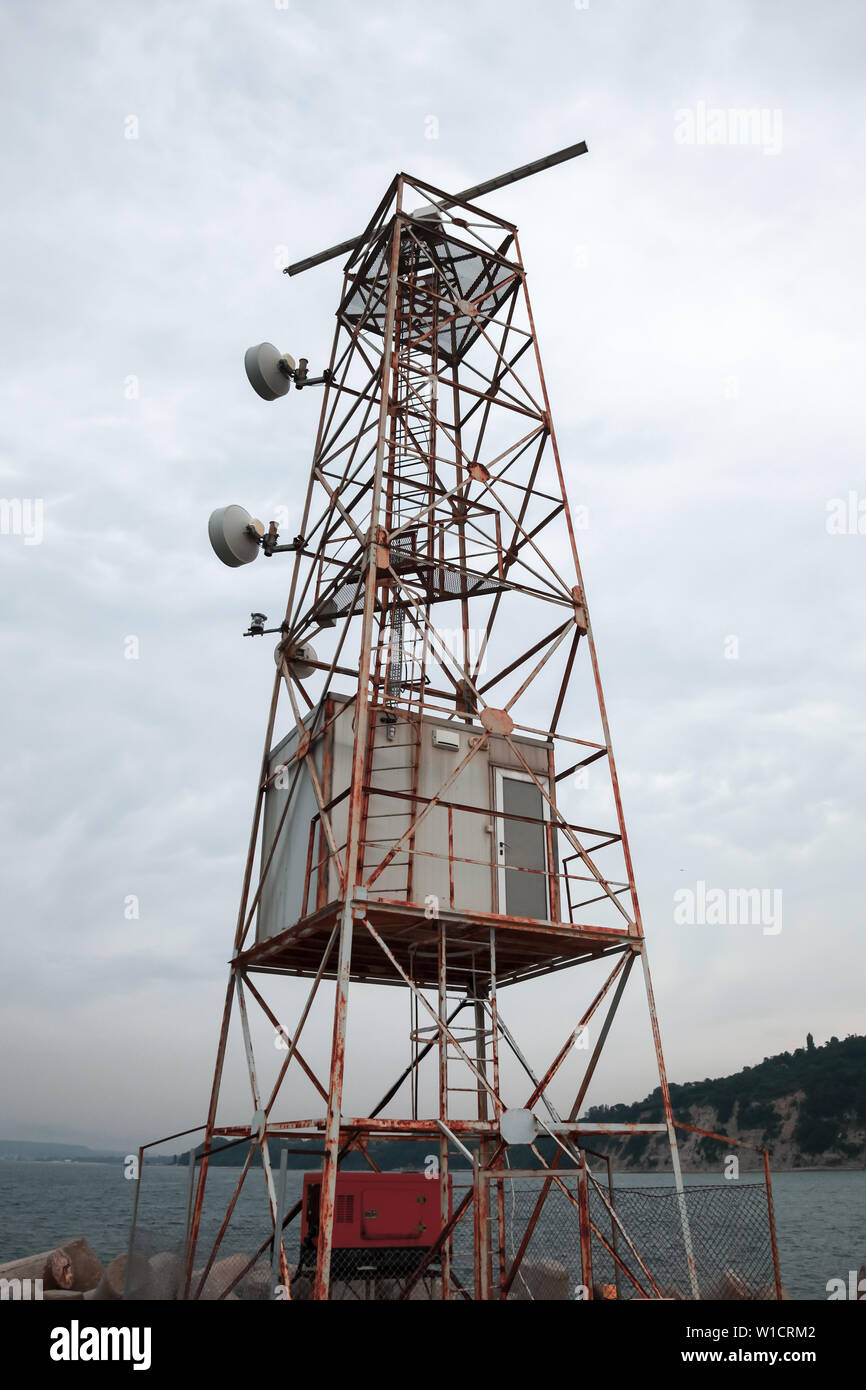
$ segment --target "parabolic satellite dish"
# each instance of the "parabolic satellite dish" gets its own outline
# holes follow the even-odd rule
[[[208,533],[211,545],[218,558],[227,566],[238,567],[255,559],[259,553],[259,544],[255,537],[248,532],[251,526],[258,537],[265,533],[261,522],[254,518],[241,506],[232,504],[213,511],[208,521]]]
[[[270,401],[287,394],[290,388],[291,382],[283,367],[294,371],[296,366],[294,359],[288,354],[282,354],[272,343],[264,342],[247,349],[244,360],[245,369],[250,384],[260,397]]]

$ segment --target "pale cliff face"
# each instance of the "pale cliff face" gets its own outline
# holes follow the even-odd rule
[[[799,1117],[800,1106],[805,1098],[804,1092],[798,1091],[771,1102],[780,1120],[779,1133],[766,1139],[762,1128],[741,1128],[738,1123],[739,1104],[729,1119],[721,1124],[714,1106],[693,1107],[688,1121],[697,1127],[738,1140],[757,1149],[768,1148],[772,1170],[777,1171],[830,1168],[857,1170],[866,1167],[866,1128],[850,1122],[845,1134],[845,1142],[857,1146],[858,1152],[851,1156],[835,1149],[817,1153],[803,1153],[794,1141],[793,1136]],[[763,1167],[760,1153],[733,1146],[727,1151],[723,1145],[709,1142],[688,1130],[680,1129],[677,1136],[682,1169],[686,1172],[722,1172],[726,1152],[737,1152],[742,1171],[753,1171]],[[627,1153],[628,1140],[621,1141],[610,1154],[613,1170],[621,1172],[670,1169],[665,1143],[652,1139],[641,1156],[633,1157]]]

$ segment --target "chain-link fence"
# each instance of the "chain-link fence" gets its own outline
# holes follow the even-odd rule
[[[672,1186],[614,1187],[612,1203],[606,1188],[591,1189],[589,1213],[596,1229],[592,1239],[593,1283],[609,1297],[642,1297],[640,1289],[651,1296],[685,1299],[695,1297],[686,1254],[686,1238],[690,1240],[694,1263],[694,1278],[701,1300],[775,1299],[777,1295],[766,1188],[762,1182],[731,1181],[721,1184],[685,1186],[682,1201]]]
[[[126,1255],[121,1257],[115,1291],[106,1293],[107,1297],[121,1297],[134,1301],[167,1301],[184,1299],[187,1248],[185,1241],[173,1239],[163,1231],[139,1225]],[[189,1299],[208,1301],[267,1300],[287,1296],[279,1262],[274,1266],[268,1250],[258,1256],[244,1252],[230,1253],[217,1252],[212,1260],[203,1251],[190,1275]],[[297,1264],[297,1237],[292,1251],[290,1239],[286,1241],[289,1280]]]
[[[185,1245],[182,1231],[171,1233],[164,1228],[139,1223],[133,1232],[127,1254],[118,1273],[116,1294],[133,1301],[168,1301],[182,1297]]]
[[[540,1176],[510,1177],[491,1183],[491,1225],[494,1260],[492,1297],[542,1300],[593,1298],[774,1299],[777,1295],[766,1188],[762,1182],[686,1185],[681,1199],[674,1186],[609,1187],[590,1178],[587,1189],[590,1271],[585,1269],[581,1245],[579,1180],[575,1173],[559,1173],[553,1181]],[[503,1221],[504,1251],[497,1250],[499,1219]],[[687,1241],[692,1251],[694,1278],[688,1266]]]
[[[490,1260],[483,1286],[476,1279],[474,1252],[474,1203],[470,1203],[454,1229],[446,1251],[427,1261],[418,1250],[335,1250],[331,1267],[332,1297],[371,1300],[442,1297],[443,1254],[449,1275],[449,1297],[475,1298],[482,1286],[486,1297],[523,1301],[594,1299],[695,1298],[695,1283],[701,1300],[761,1300],[777,1298],[766,1188],[758,1181],[686,1187],[681,1200],[673,1186],[607,1187],[590,1179],[586,1203],[590,1223],[591,1290],[585,1285],[579,1214],[579,1180],[576,1173],[558,1172],[555,1177],[499,1174],[486,1180]],[[468,1189],[454,1181],[453,1203],[455,1210]],[[693,1254],[694,1284],[685,1251],[688,1239]],[[423,1262],[423,1276],[413,1281],[412,1274]],[[315,1251],[310,1249],[307,1268],[314,1266]],[[297,1296],[305,1296],[305,1282]]]
[[[468,1170],[451,1173],[451,1212],[458,1217],[442,1246],[421,1243],[422,1236],[392,1242],[349,1236],[346,1222],[336,1222],[330,1273],[330,1297],[336,1301],[440,1300],[446,1288],[448,1298],[535,1301],[652,1298],[723,1300],[777,1298],[767,1189],[760,1180],[686,1185],[681,1199],[673,1184],[611,1186],[589,1173],[584,1193],[577,1168],[481,1171],[474,1182]],[[187,1297],[207,1300],[311,1299],[317,1258],[317,1224],[301,1221],[299,1200],[275,1255],[260,1225],[261,1191],[254,1192],[257,1221],[246,1219],[238,1230],[212,1213],[202,1228]],[[104,1296],[143,1300],[184,1298],[184,1294],[188,1232],[192,1189],[175,1181],[171,1188],[179,1220],[172,1234],[144,1199],[127,1255],[110,1268],[112,1287]],[[436,1242],[440,1228],[431,1206],[426,1240]],[[303,1175],[298,1174],[295,1189],[283,1199],[282,1208],[288,1215]],[[476,1248],[489,1250],[487,1265],[476,1269]],[[154,1190],[164,1218],[167,1187]],[[476,1234],[476,1209],[480,1199],[482,1231]],[[383,1175],[367,1176],[364,1183],[390,1181]],[[581,1241],[581,1206],[586,1237]]]
[[[340,1301],[396,1301],[405,1296],[413,1300],[441,1300],[441,1261],[437,1258],[425,1263],[424,1271],[409,1290],[410,1281],[426,1254],[426,1250],[385,1247],[371,1250],[337,1249],[332,1255],[330,1299]],[[292,1283],[293,1297],[309,1298],[315,1263],[315,1249]]]

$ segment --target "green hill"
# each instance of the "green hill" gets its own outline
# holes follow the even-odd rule
[[[768,1149],[775,1168],[832,1167],[860,1168],[866,1165],[866,1036],[850,1035],[816,1047],[810,1033],[805,1046],[764,1059],[761,1063],[725,1077],[670,1085],[674,1118]],[[664,1145],[655,1138],[637,1135],[625,1140],[592,1139],[592,1146],[609,1154],[617,1167],[660,1167]],[[662,1120],[661,1092],[658,1087],[639,1103],[591,1106],[583,1118],[596,1122],[644,1123]],[[693,1169],[716,1168],[725,1149],[718,1142],[679,1131],[684,1167]]]

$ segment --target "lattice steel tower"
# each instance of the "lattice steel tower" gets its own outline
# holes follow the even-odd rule
[[[636,964],[646,991],[665,1118],[651,1127],[669,1140],[676,1189],[681,1191],[677,1146],[619,788],[586,596],[515,227],[474,203],[485,191],[584,151],[583,145],[454,197],[404,174],[396,176],[362,236],[289,269],[292,273],[347,251],[330,365],[318,380],[323,397],[299,537],[282,544],[275,528],[220,514],[211,527],[215,546],[229,564],[281,550],[292,552],[292,575],[271,703],[193,1218],[188,1267],[191,1280],[212,1142],[222,1135],[261,1150],[270,1204],[266,1239],[302,1211],[280,1212],[266,1139],[286,1135],[318,1135],[325,1146],[314,1216],[315,1297],[326,1298],[336,1270],[335,1221],[341,1157],[382,1135],[422,1140],[418,1155],[439,1155],[428,1218],[394,1296],[406,1297],[433,1272],[434,1296],[507,1297],[550,1194],[565,1195],[578,1223],[583,1282],[591,1291],[593,1247],[633,1252],[630,1235],[611,1214],[604,1233],[592,1211],[588,1137],[617,1127],[581,1124],[579,1114],[623,992]],[[405,989],[412,1009],[409,1053],[373,1114],[358,1115],[344,1089],[347,1031],[354,982]],[[502,1013],[502,988],[599,959],[610,961],[606,981],[564,1021],[562,1047],[544,1071],[533,1068]],[[244,1037],[255,1113],[252,1123],[216,1122],[231,1015],[234,1010]],[[509,1142],[529,1143],[547,1179],[536,1188],[531,1219],[509,1236],[505,1194]],[[318,1077],[299,1049],[323,980],[335,980],[330,1073]],[[306,370],[264,343],[246,357],[250,380],[268,397],[313,383]],[[248,999],[287,1035],[276,1080],[266,1095],[253,1056]],[[322,1096],[321,1114],[281,1115],[285,1076],[300,1068]],[[290,1026],[264,995],[281,975],[311,979],[309,996]],[[590,767],[594,806],[604,786],[610,817],[598,827],[581,823],[577,774]],[[582,1062],[567,1114],[553,1104],[551,1082]],[[522,1093],[503,1094],[506,1058],[525,1075]],[[694,1289],[694,1267],[684,1201],[680,1198],[684,1251]],[[457,1271],[457,1234],[472,1248]],[[461,1189],[453,1161],[472,1162]],[[434,1070],[432,1101],[417,1079]],[[276,737],[283,708],[292,730]],[[290,1287],[292,1272],[282,1251],[282,1277]],[[625,1262],[644,1270],[638,1251]]]

